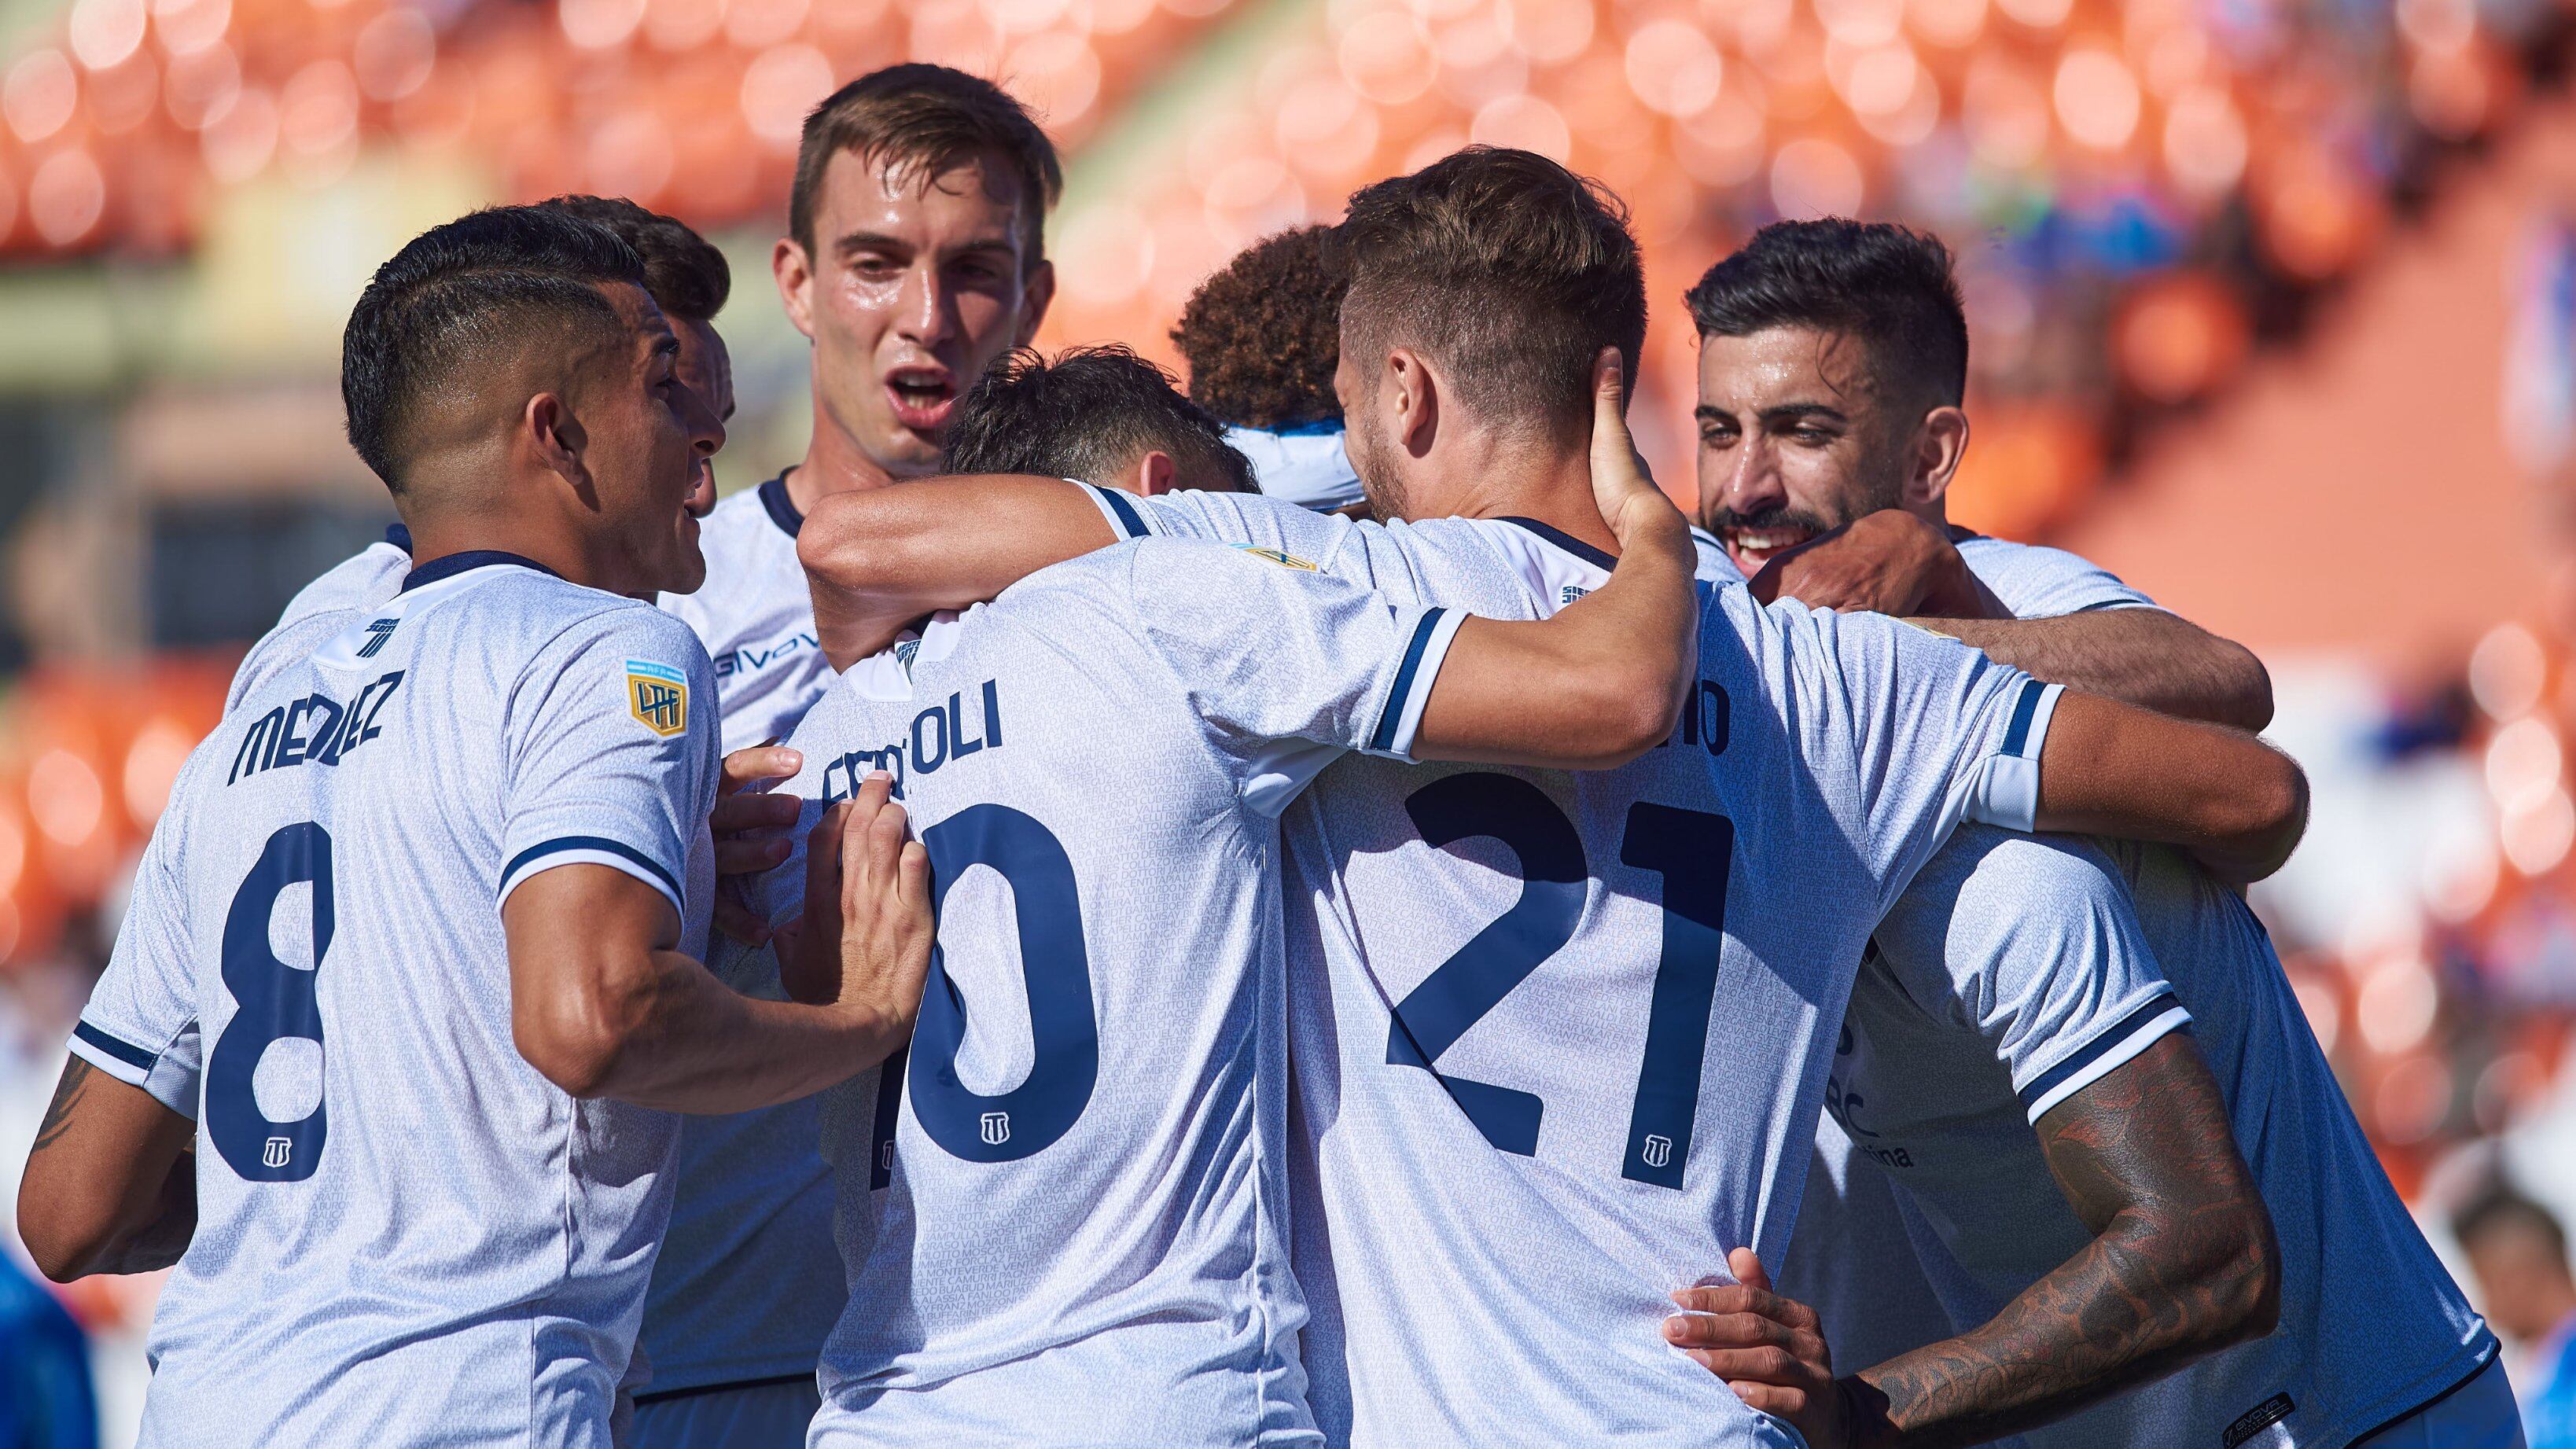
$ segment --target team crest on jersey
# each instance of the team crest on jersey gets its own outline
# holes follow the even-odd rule
[[[1287,568],[1305,571],[1317,571],[1316,564],[1278,549],[1237,542],[1231,546],[1254,556],[1262,558]]]
[[[630,715],[658,735],[667,738],[681,733],[687,728],[689,697],[687,678],[681,670],[653,662],[629,660],[625,664]]]

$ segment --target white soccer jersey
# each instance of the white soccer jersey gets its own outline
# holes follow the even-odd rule
[[[714,664],[723,716],[722,747],[727,752],[786,738],[833,678],[817,639],[807,578],[796,555],[796,537],[803,520],[790,498],[783,475],[721,500],[701,523],[700,544],[707,566],[705,583],[692,595],[662,595],[659,604],[697,632]]]
[[[649,1377],[638,1403],[726,1386],[811,1378],[823,1340],[847,1301],[830,1230],[832,1211],[828,1168],[818,1152],[819,1097],[752,1112],[685,1118],[674,1174],[677,1185],[665,1245],[651,1284],[641,1340]],[[788,737],[834,677],[816,644],[807,580],[794,550],[801,521],[780,478],[722,500],[700,525],[707,580],[693,595],[663,595],[660,604],[696,631],[713,661],[726,751]],[[709,966],[739,992],[783,1000],[773,955],[717,947]]]
[[[1291,1036],[1298,1081],[1296,1267],[1313,1313],[1303,1344],[1317,1419],[1332,1442],[1795,1443],[1659,1335],[1673,1288],[1722,1279],[1726,1249],[1749,1244],[1776,1261],[1805,1180],[1834,1028],[1872,923],[1996,774],[2024,774],[2043,737],[2052,691],[1955,643],[1882,618],[1756,605],[1741,587],[1715,587],[1703,597],[1701,681],[1673,739],[1621,771],[1574,775],[1453,765],[1401,771],[1361,759],[1337,763],[1288,814]],[[1388,592],[1504,617],[1538,618],[1606,581],[1608,557],[1532,520],[1455,520],[1320,530],[1256,499],[1186,494],[1126,504],[1146,528],[1223,533],[1291,553],[1302,547]]]
[[[1954,525],[1949,531],[1965,563],[2015,616],[2021,618],[2055,617],[2101,609],[2158,607],[2149,597],[2088,560],[2063,550],[1987,537]]]
[[[568,583],[506,553],[454,555],[412,572],[406,591],[255,691],[190,758],[156,833],[114,954],[77,1027],[72,1050],[198,1122],[198,1226],[154,1313],[145,1445],[606,1445],[612,1397],[627,1363],[666,1206],[674,1117],[610,1101],[576,1101],[529,1067],[514,1045],[500,904],[517,884],[560,863],[597,863],[662,891],[692,924],[713,877],[703,837],[718,771],[705,656],[685,628],[652,608]]]
[[[2188,1008],[2194,1037],[2226,1097],[2236,1134],[2273,1216],[2282,1254],[2281,1332],[2204,1359],[2168,1378],[2024,1437],[2030,1445],[2088,1449],[2182,1445],[2345,1446],[2463,1382],[2495,1356],[2495,1341],[2443,1269],[2376,1162],[2262,930],[2244,901],[2168,849],[2121,842],[2042,855],[2032,842],[2014,842],[2017,857],[1976,857],[1952,894],[1891,915],[1876,937],[1887,971],[1864,971],[1849,1013],[1850,1051],[1835,1066],[1844,1123],[1891,1180],[1930,1279],[1961,1330],[1981,1323],[2092,1240],[2057,1188],[2029,1125],[2044,1111],[2131,1054]],[[2069,944],[2010,926],[2015,907],[2036,895],[2074,905],[2065,915],[2106,919],[2130,908],[2171,988],[2134,976],[2117,990],[2064,969]],[[2102,1024],[2062,1057],[2029,1054],[2020,1039],[2030,1019],[2087,1018]]]
[[[411,568],[410,537],[406,527],[398,524],[389,527],[384,537],[316,578],[290,600],[277,623],[247,652],[228,688],[224,709],[227,715],[277,672],[292,666],[336,635],[345,623],[336,617],[343,610],[376,608],[394,597]]]
[[[1302,1311],[1288,1268],[1284,1209],[1285,1029],[1276,813],[1299,785],[1345,750],[1405,753],[1459,615],[1397,607],[1350,583],[1248,551],[1150,539],[1041,571],[912,649],[909,670],[886,658],[850,672],[795,736],[808,768],[796,788],[822,803],[849,795],[871,767],[891,768],[932,865],[940,944],[910,1052],[860,1113],[850,1092],[825,1108],[844,1221],[867,1211],[848,1241],[850,1303],[826,1350],[815,1446],[984,1442],[1141,1445],[1314,1444],[1295,1348]]]

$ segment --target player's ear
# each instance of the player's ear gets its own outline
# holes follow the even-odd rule
[[[1390,351],[1387,358],[1394,426],[1391,430],[1398,445],[1417,457],[1427,452],[1435,439],[1440,419],[1441,392],[1438,379],[1427,359],[1413,348],[1400,347]]]
[[[811,291],[814,278],[808,255],[802,244],[792,237],[781,237],[773,247],[773,277],[789,320],[810,342],[813,336],[811,309]]]
[[[1049,308],[1055,289],[1055,275],[1051,260],[1040,259],[1031,266],[1023,286],[1023,299],[1020,320],[1014,336],[1014,347],[1030,346]]]
[[[1148,450],[1138,462],[1134,476],[1135,491],[1142,496],[1151,497],[1171,492],[1178,486],[1178,468],[1170,455],[1160,450]]]
[[[588,476],[582,454],[587,436],[561,395],[550,391],[534,394],[527,403],[519,420],[524,441],[543,465],[580,489],[588,485]]]
[[[1963,409],[1946,405],[1931,409],[1917,426],[1906,468],[1903,499],[1908,506],[1942,501],[1964,454],[1970,427]]]

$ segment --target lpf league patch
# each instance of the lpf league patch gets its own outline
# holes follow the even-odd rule
[[[687,727],[689,696],[687,676],[679,669],[657,663],[629,659],[625,664],[630,714],[658,736],[667,738],[681,734]]]
[[[1257,557],[1265,559],[1286,568],[1310,572],[1317,571],[1317,566],[1313,563],[1278,549],[1236,542],[1232,547]]]

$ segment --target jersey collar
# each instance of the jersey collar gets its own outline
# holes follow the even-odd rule
[[[761,501],[770,518],[780,530],[792,539],[799,535],[804,517],[792,502],[783,473],[760,484],[757,491]]]
[[[445,556],[417,566],[408,572],[398,592],[408,593],[417,588],[484,566],[507,565],[528,568],[553,577],[561,577],[554,570],[529,558],[502,550],[471,550]]]
[[[1573,537],[1559,529],[1538,520],[1519,516],[1507,516],[1496,520],[1523,528],[1556,547],[1605,571],[1614,570],[1618,560],[1607,552]]]

